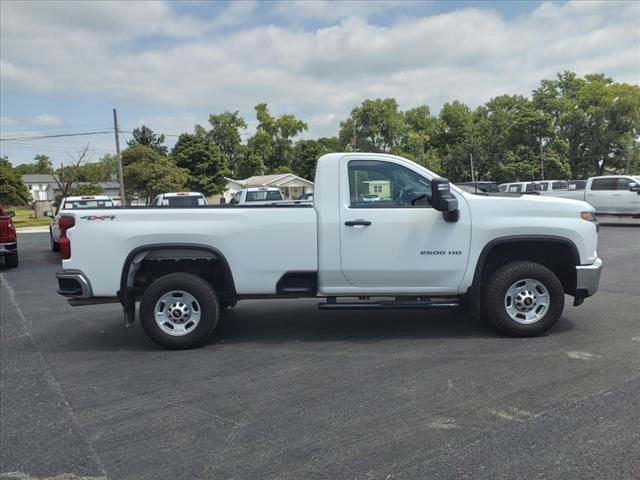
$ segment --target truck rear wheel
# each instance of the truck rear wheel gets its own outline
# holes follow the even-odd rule
[[[52,235],[50,232],[50,238],[51,250],[54,252],[58,252],[60,251],[60,247],[59,243],[54,240]]]
[[[148,336],[155,342],[164,347],[172,349],[186,349],[196,347],[208,339],[218,323],[220,309],[218,299],[211,285],[202,278],[194,274],[181,272],[166,275],[153,282],[146,290],[141,299],[140,312],[141,323]]]
[[[516,261],[502,266],[493,273],[483,291],[483,314],[498,330],[507,335],[517,337],[528,337],[538,335],[548,330],[557,322],[561,315],[564,307],[564,292],[562,284],[554,273],[544,266],[537,263],[526,261]]]

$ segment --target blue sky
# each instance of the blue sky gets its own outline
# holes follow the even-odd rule
[[[640,2],[378,2],[180,2],[40,2],[0,2],[0,109],[2,138],[106,130],[112,127],[112,107],[118,109],[122,129],[128,131],[144,123],[159,133],[173,135],[192,130],[195,123],[207,124],[208,114],[238,109],[250,125],[246,135],[255,127],[254,104],[268,102],[273,114],[293,113],[310,124],[302,138],[336,134],[341,120],[365,98],[396,97],[403,109],[426,103],[436,113],[444,102],[459,99],[474,107],[501,93],[529,94],[542,78],[551,78],[557,71],[603,72],[618,81],[640,84]],[[46,153],[58,165],[89,141],[94,158],[114,151],[114,135],[105,134],[86,137],[0,142],[0,155],[7,155],[13,163],[29,162],[37,153]],[[176,138],[167,136],[169,146]]]

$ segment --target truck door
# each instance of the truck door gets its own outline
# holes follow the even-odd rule
[[[640,194],[636,191],[631,191],[630,189],[631,185],[637,185],[639,184],[632,179],[622,177],[617,179],[616,189],[613,193],[613,204],[612,208],[614,213],[629,214],[640,214]]]
[[[470,221],[468,207],[463,197],[458,194],[460,207],[460,219],[456,222],[446,222],[441,213],[430,206],[431,182],[418,167],[414,170],[399,161],[395,162],[391,159],[368,159],[344,157],[340,166],[340,222],[341,266],[344,277],[352,286],[385,288],[391,293],[402,288],[413,287],[451,292],[456,290],[465,272],[470,246]]]
[[[585,193],[585,200],[595,208],[597,213],[612,213],[613,203],[613,195],[617,187],[617,178],[609,177],[604,178],[596,178],[591,180],[591,184],[588,184]]]

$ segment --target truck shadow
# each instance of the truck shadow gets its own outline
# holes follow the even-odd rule
[[[220,323],[208,344],[254,342],[258,343],[309,342],[324,342],[347,341],[359,343],[368,343],[394,339],[399,340],[437,339],[454,338],[499,338],[503,336],[486,322],[469,318],[462,309],[454,309],[446,311],[341,311],[337,312],[317,311],[314,300],[295,303],[289,302],[269,302],[269,307],[265,306],[265,301],[253,306],[250,301],[224,313]],[[566,332],[573,329],[573,325],[563,317],[549,334]]]
[[[200,349],[215,349],[216,345],[247,344],[319,343],[348,342],[359,344],[374,344],[382,341],[399,340],[466,339],[481,338],[493,339],[506,338],[487,323],[469,318],[461,308],[445,311],[347,311],[335,312],[317,311],[316,306],[317,300],[246,301],[224,312],[214,334]],[[67,342],[56,349],[80,351],[157,351],[162,349],[149,340],[138,321],[129,328],[124,328],[120,319],[112,322],[102,323],[99,331],[76,330],[68,333]],[[547,335],[556,335],[573,330],[573,324],[563,317]]]

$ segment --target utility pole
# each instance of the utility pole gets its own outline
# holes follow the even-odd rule
[[[475,184],[476,181],[475,176],[474,165],[472,152],[469,152],[470,161],[471,169],[471,179],[474,184]]]
[[[544,163],[543,150],[544,142],[543,144],[543,139],[541,139],[540,144],[540,152],[541,172],[541,180],[544,180]]]
[[[120,206],[123,207],[125,206],[125,195],[122,163],[120,150],[119,133],[117,114],[115,107],[113,110],[114,128],[116,148],[116,153],[118,164],[118,171],[120,187],[120,198],[121,196]]]
[[[626,155],[626,160],[625,175],[629,175],[629,169],[630,157],[628,151]]]
[[[353,134],[351,142],[353,151],[356,151],[356,121],[354,117],[353,122]]]

